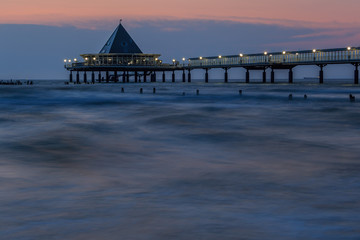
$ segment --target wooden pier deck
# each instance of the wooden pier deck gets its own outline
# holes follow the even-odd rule
[[[72,72],[76,72],[76,81],[80,83],[80,76],[79,72],[83,72],[84,82],[87,82],[87,73],[91,71],[91,81],[106,82],[129,82],[130,78],[135,82],[141,81],[145,82],[149,79],[150,82],[156,82],[157,73],[162,73],[162,80],[165,81],[165,72],[172,72],[172,82],[175,82],[175,71],[182,71],[182,82],[191,82],[191,70],[200,69],[205,70],[204,82],[209,82],[209,69],[224,69],[224,82],[228,82],[228,70],[232,68],[242,68],[246,69],[245,82],[250,84],[250,71],[263,71],[262,81],[266,84],[267,80],[266,70],[271,69],[270,83],[275,83],[275,70],[288,70],[289,74],[288,79],[289,83],[293,83],[293,69],[298,66],[311,65],[319,67],[319,82],[321,85],[324,81],[324,69],[327,65],[344,64],[350,64],[354,66],[354,84],[359,84],[360,47],[347,47],[347,48],[325,49],[316,49],[301,51],[266,52],[259,54],[243,54],[224,56],[200,57],[185,59],[182,64],[174,60],[172,64],[164,64],[160,61],[147,62],[143,64],[146,60],[146,56],[142,56],[144,60],[120,62],[110,57],[105,61],[100,61],[70,62],[67,59],[65,63],[65,68],[70,71],[70,83],[73,79]]]

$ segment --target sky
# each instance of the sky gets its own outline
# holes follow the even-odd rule
[[[151,0],[101,0],[64,0],[60,1],[42,0],[2,0],[0,19],[0,78],[64,78],[67,72],[58,64],[64,58],[77,57],[83,53],[97,53],[116,27],[121,17],[123,24],[142,50],[147,53],[161,53],[165,62],[175,58],[231,54],[289,50],[332,48],[360,45],[360,16],[359,12],[360,0],[269,0],[224,0],[220,1],[204,0]]]

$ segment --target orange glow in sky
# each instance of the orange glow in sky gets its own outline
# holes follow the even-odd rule
[[[358,11],[360,8],[360,0],[354,0],[261,0],[184,0],[96,0],[64,0],[60,1],[46,0],[1,0],[1,6],[0,23],[15,23],[24,24],[28,23],[52,25],[61,25],[68,24],[77,26],[90,27],[85,24],[90,21],[113,20],[121,18],[128,19],[136,19],[140,20],[147,19],[155,20],[162,19],[198,19],[227,20],[240,22],[274,24],[289,26],[326,27],[355,27],[360,25],[360,15]]]

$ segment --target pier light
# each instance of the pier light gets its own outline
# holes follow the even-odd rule
[[[93,60],[96,61],[96,58],[94,56]]]
[[[351,49],[350,45],[348,48],[347,46],[347,50],[350,51]]]
[[[199,57],[200,60],[204,59],[202,58],[204,57]]]
[[[311,50],[314,52],[312,53],[316,53],[317,50],[315,49]]]
[[[110,58],[107,60],[112,61],[112,59]]]
[[[217,57],[220,59],[223,57],[220,55]]]
[[[238,55],[241,57],[243,57],[243,54]]]
[[[282,54],[285,55],[286,53],[286,51],[283,51]]]
[[[177,60],[173,59],[172,61],[175,62]]]
[[[296,53],[296,56],[300,55],[298,54],[300,53]]]
[[[88,58],[86,56],[85,61],[88,61]]]
[[[274,55],[270,54],[269,56],[272,57]]]
[[[155,58],[155,61],[158,61],[158,58]]]
[[[77,59],[75,57],[74,62],[77,62]]]
[[[265,55],[267,55],[269,53],[265,51],[264,54]]]
[[[185,61],[186,59],[187,58],[182,58],[182,61]]]
[[[67,59],[64,59],[65,64],[67,61]]]
[[[68,62],[71,63],[71,60],[69,58]]]

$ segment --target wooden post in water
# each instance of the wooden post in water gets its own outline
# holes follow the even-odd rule
[[[289,82],[290,84],[293,83],[293,72],[291,67],[289,70]]]
[[[114,82],[117,83],[118,81],[118,75],[117,71],[114,71]]]
[[[174,84],[175,80],[175,71],[173,71],[172,74],[172,81]]]
[[[263,72],[263,83],[266,83],[266,69],[264,69]]]
[[[275,75],[274,70],[272,67],[271,76],[271,83],[275,83]]]
[[[224,82],[227,83],[228,83],[228,68],[224,68],[225,71],[224,76]]]
[[[359,73],[358,66],[359,68],[359,63],[354,63],[356,64],[352,64],[355,66],[354,77],[354,84],[359,84]]]
[[[155,71],[151,73],[151,82],[156,82],[156,72]]]
[[[85,84],[86,82],[87,84],[87,73],[88,72],[84,71],[84,80],[83,78]]]
[[[163,70],[162,78],[162,82],[166,82],[165,70],[164,72]]]
[[[80,84],[80,80],[79,71],[77,71],[76,78],[76,83],[79,84]]]
[[[250,74],[249,69],[245,69],[247,70],[246,73],[246,83],[250,83]]]
[[[319,84],[323,84],[324,82],[324,76],[323,67],[327,65],[317,65],[320,67],[319,80]]]
[[[182,81],[185,82],[186,82],[185,71],[186,70],[183,70],[182,77]]]
[[[69,82],[73,82],[73,78],[72,71],[70,71],[69,80]]]
[[[208,68],[206,68],[205,71],[206,71],[205,74],[205,83],[208,83],[209,81]]]
[[[148,72],[144,71],[143,80],[145,84],[147,81],[147,73]]]

